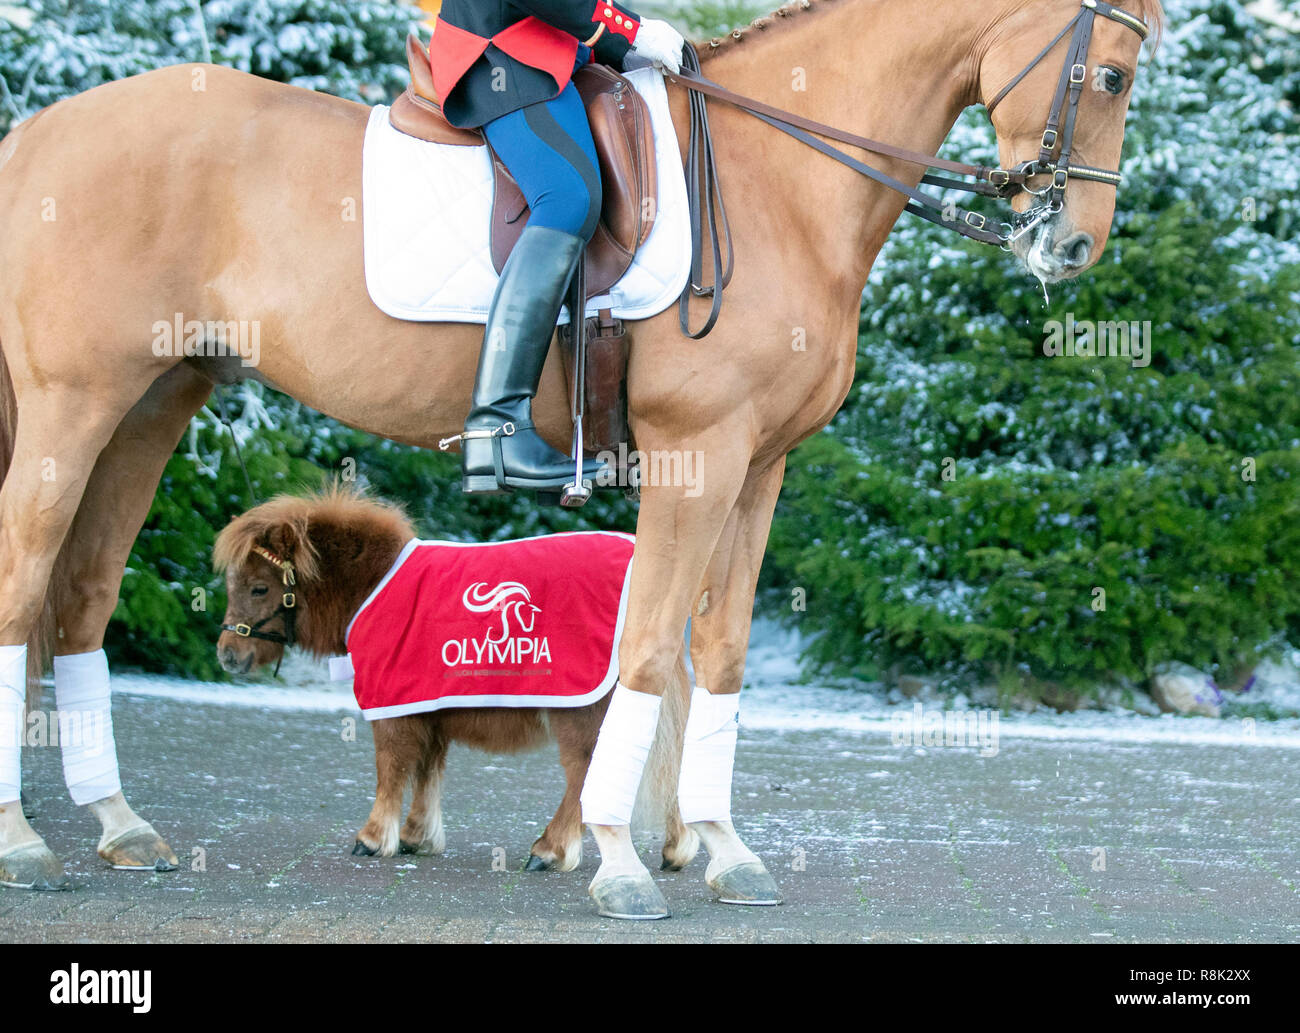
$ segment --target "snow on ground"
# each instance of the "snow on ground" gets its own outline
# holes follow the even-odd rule
[[[967,699],[913,698],[882,691],[879,686],[838,687],[821,684],[800,684],[798,633],[758,620],[751,639],[741,720],[746,729],[783,732],[834,731],[892,736],[936,711],[975,710]],[[1161,742],[1192,744],[1255,745],[1300,749],[1300,718],[1261,720],[1231,714],[1231,705],[1222,719],[1146,714],[1117,706],[1065,714],[1042,710],[1031,713],[999,713],[996,734],[1002,738],[1132,743]],[[115,674],[114,690],[121,694],[242,707],[358,713],[349,681],[330,682],[326,665],[295,654],[285,661],[279,679],[231,683],[210,683],[151,675]],[[1278,713],[1300,713],[1300,655],[1292,655],[1286,663],[1263,665],[1248,693],[1232,699],[1269,706]]]

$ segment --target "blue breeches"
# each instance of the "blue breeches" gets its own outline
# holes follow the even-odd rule
[[[602,192],[598,161],[585,109],[575,86],[570,82],[555,99],[531,105],[489,122],[483,127],[486,138],[517,182],[531,210],[529,225],[547,227],[590,240],[599,221]]]

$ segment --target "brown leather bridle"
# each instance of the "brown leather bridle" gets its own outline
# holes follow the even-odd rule
[[[679,301],[682,332],[695,340],[708,334],[720,314],[722,289],[730,282],[735,257],[719,185],[703,94],[727,102],[909,199],[904,210],[969,238],[1009,250],[1013,242],[1062,210],[1070,178],[1119,185],[1121,173],[1072,162],[1078,108],[1087,74],[1087,58],[1097,14],[1124,25],[1146,40],[1150,30],[1141,19],[1100,0],[1081,0],[1078,13],[985,107],[989,114],[1068,34],[1070,38],[1059,81],[1050,106],[1038,156],[1010,170],[951,161],[850,133],[736,93],[699,75],[699,60],[688,42],[680,74],[666,74],[666,79],[691,90],[691,120],[686,172],[690,205],[693,255],[690,283]],[[1041,200],[995,230],[984,215],[951,203],[901,181],[827,143],[823,137],[927,169],[938,170],[974,180],[928,173],[922,177],[921,184],[1009,200],[1024,192]],[[704,326],[693,334],[689,329],[688,304],[690,295],[713,297],[712,308]],[[703,285],[702,229],[708,222],[713,254],[713,285]],[[1052,182],[1041,189],[1032,188],[1031,179],[1050,174]],[[722,240],[728,257],[722,261]]]

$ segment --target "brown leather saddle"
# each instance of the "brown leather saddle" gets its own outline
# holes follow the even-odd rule
[[[573,81],[585,105],[599,160],[603,191],[601,220],[585,254],[585,297],[604,295],[624,276],[653,227],[658,200],[654,140],[647,104],[631,83],[616,71],[605,65],[591,64],[577,70]],[[625,384],[628,350],[624,326],[607,308],[587,320],[583,434],[585,452],[617,451],[620,443],[628,443]],[[390,108],[390,123],[401,132],[424,141],[463,146],[488,146],[482,131],[457,128],[446,121],[435,93],[428,52],[414,34],[406,40],[412,83]],[[531,215],[525,198],[503,163],[493,153],[494,189],[490,233],[492,260],[499,273]],[[574,378],[571,334],[559,334],[570,389]]]

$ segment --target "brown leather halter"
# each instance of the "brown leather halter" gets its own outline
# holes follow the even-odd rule
[[[909,199],[906,211],[974,240],[1009,250],[1012,243],[1061,210],[1070,178],[1120,185],[1121,173],[1071,162],[1074,134],[1095,18],[1099,14],[1131,29],[1145,41],[1150,31],[1142,20],[1101,0],[1081,0],[1077,15],[985,106],[989,114],[1068,34],[1070,38],[1059,81],[1050,106],[1038,157],[1009,170],[951,161],[850,133],[736,93],[699,75],[698,57],[688,42],[680,75],[666,74],[666,80],[691,90],[690,144],[686,169],[690,200],[693,257],[691,281],[681,299],[680,314],[683,333],[695,339],[707,335],[719,316],[722,290],[730,281],[735,258],[714,162],[703,95],[725,101]],[[957,178],[926,173],[920,183],[1008,200],[1023,192],[1042,199],[995,231],[984,215],[947,202],[934,195],[911,186],[838,149],[819,137],[829,138],[875,154],[973,179],[973,184]],[[710,315],[702,330],[690,332],[687,314],[689,293],[714,298]],[[703,286],[702,227],[707,220],[711,233],[714,285]],[[1036,190],[1029,182],[1039,175],[1051,175],[1051,184]],[[724,268],[717,219],[720,213],[727,257]]]
[[[241,637],[261,639],[284,645],[287,649],[293,646],[295,638],[296,594],[292,590],[296,584],[296,573],[291,561],[282,559],[270,550],[260,546],[254,546],[251,550],[281,570],[283,589],[280,605],[270,615],[253,625],[242,623],[233,625],[221,624],[222,630],[233,632]],[[263,631],[263,627],[278,617],[283,617],[282,631]],[[276,664],[275,672],[277,675],[284,654]]]

